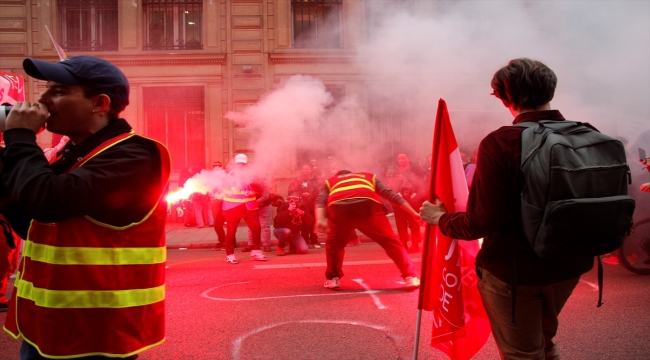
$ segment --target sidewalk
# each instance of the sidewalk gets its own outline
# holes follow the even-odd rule
[[[168,221],[166,224],[166,243],[168,249],[177,249],[181,248],[194,249],[199,249],[212,248],[217,244],[218,239],[213,227],[207,226],[203,228],[193,227],[185,227],[183,222],[174,222]],[[248,243],[247,233],[247,229],[243,220],[239,227],[236,235],[238,246],[244,246]]]
[[[178,249],[182,248],[191,249],[201,249],[212,248],[217,244],[218,240],[217,236],[213,228],[207,226],[203,228],[191,227],[185,227],[183,222],[177,222],[167,221],[166,228],[166,241],[168,249]],[[242,248],[246,246],[248,242],[248,231],[245,222],[241,221],[237,230],[236,237],[238,247]],[[362,242],[372,241],[364,235],[357,232]],[[391,223],[396,234],[396,229],[394,221],[394,217],[387,217]],[[271,234],[271,242],[272,246],[277,246],[277,241]],[[324,237],[320,237],[319,240],[324,243]]]

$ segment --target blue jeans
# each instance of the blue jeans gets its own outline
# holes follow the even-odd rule
[[[308,247],[304,238],[300,233],[293,233],[290,229],[286,228],[275,228],[274,231],[274,235],[278,240],[278,247],[284,248],[289,240],[295,247],[298,254],[306,254],[308,251]]]
[[[195,215],[197,226],[201,228],[205,226],[205,220],[207,220],[210,227],[214,227],[214,220],[213,216],[212,209],[209,202],[199,201],[193,203],[194,207]]]
[[[271,247],[271,235],[270,224],[272,212],[272,205],[265,206],[259,207],[258,211],[259,221],[261,229],[261,245],[264,247]],[[253,241],[252,233],[249,230],[248,235],[248,243],[249,247],[252,247]]]

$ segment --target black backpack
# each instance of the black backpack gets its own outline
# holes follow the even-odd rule
[[[538,123],[524,122],[515,125],[526,128],[522,134],[522,145],[521,168],[524,184],[521,196],[521,206],[523,229],[526,238],[536,253],[544,260],[555,261],[602,255],[618,249],[632,224],[632,217],[635,207],[635,201],[627,195],[628,186],[631,182],[631,175],[622,143],[579,122],[542,120]],[[599,257],[599,283],[602,290],[602,264]],[[601,305],[602,291],[597,305]]]
[[[631,181],[631,175],[622,143],[578,122],[545,120],[538,123],[521,123],[515,125],[528,128],[522,132],[522,146],[521,169],[524,181],[521,200],[522,219],[525,236],[535,251],[542,259],[553,261],[606,254],[619,248],[626,233],[631,228],[635,202],[627,195],[628,185]]]

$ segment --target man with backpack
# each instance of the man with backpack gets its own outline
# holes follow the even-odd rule
[[[550,102],[554,95],[557,79],[553,71],[539,61],[522,58],[513,60],[495,73],[491,83],[493,93],[510,111],[514,117],[513,126],[501,127],[483,139],[478,150],[478,162],[468,200],[467,211],[447,214],[442,203],[425,202],[421,210],[421,218],[431,225],[438,225],[443,233],[453,238],[469,240],[483,237],[484,241],[476,259],[478,286],[502,359],[560,359],[554,338],[558,328],[558,315],[579,281],[581,275],[591,270],[594,263],[594,256],[611,251],[622,241],[625,226],[629,227],[635,202],[627,197],[627,165],[622,144],[582,124],[566,121],[559,111],[551,109]],[[585,234],[591,235],[595,231],[604,232],[600,239],[606,244],[590,250]],[[603,230],[587,217],[595,219],[611,218],[615,225],[612,234]],[[587,136],[588,147],[572,144],[574,134]],[[551,241],[558,240],[570,242],[572,237],[580,244],[563,247]],[[545,162],[556,162],[544,169],[534,167]],[[578,171],[564,171],[574,165],[579,167]],[[602,171],[604,179],[590,171]],[[576,180],[580,186],[570,186]],[[590,153],[586,148],[599,150]],[[609,152],[611,157],[600,155]]]

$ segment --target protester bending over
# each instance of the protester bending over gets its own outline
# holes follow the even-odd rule
[[[340,289],[339,279],[344,275],[342,268],[346,244],[349,239],[350,233],[357,229],[380,245],[396,265],[405,281],[407,289],[419,288],[420,282],[415,273],[415,266],[408,256],[406,250],[396,237],[386,215],[386,209],[381,203],[381,197],[385,198],[409,213],[414,218],[419,219],[419,215],[403,198],[376,179],[374,174],[361,172],[353,173],[347,170],[341,170],[334,176],[328,179],[317,200],[317,225],[320,232],[327,231],[326,250],[327,269],[325,275],[327,279],[324,286],[330,289]]]

